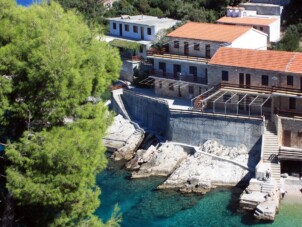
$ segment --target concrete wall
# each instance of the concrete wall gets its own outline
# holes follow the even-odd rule
[[[121,96],[125,107],[132,121],[137,122],[141,126],[153,131],[162,136],[166,136],[166,132],[169,127],[169,108],[167,103],[150,98],[137,95],[134,93],[125,91]]]
[[[271,42],[278,42],[280,40],[281,36],[281,20],[280,18],[274,22],[270,25],[270,29],[269,40]]]
[[[289,4],[290,2],[290,0],[250,0],[251,3],[260,3],[269,4],[284,5],[284,6]]]
[[[254,3],[256,4],[246,3],[240,3],[239,5],[240,7],[244,7],[247,10],[257,11],[257,14],[260,15],[273,15],[280,16],[282,14],[283,8],[282,6],[276,5],[264,5],[260,3],[261,4]]]
[[[125,91],[121,96],[125,108],[132,121],[134,121],[147,128],[156,132],[167,139],[171,141],[189,144],[190,145],[198,145],[210,139],[216,140],[222,144],[228,146],[237,146],[244,143],[248,149],[257,150],[260,155],[261,145],[261,137],[263,129],[263,124],[261,120],[244,119],[236,118],[231,118],[223,116],[206,115],[198,113],[193,114],[193,112],[188,111],[184,112],[174,111],[170,111],[168,106],[166,103],[149,97],[137,95],[134,93]]]
[[[229,146],[237,146],[241,144],[245,144],[249,149],[257,149],[261,150],[261,140],[262,132],[263,128],[262,121],[258,120],[241,119],[222,117],[213,116],[197,114],[183,113],[175,111],[177,112],[171,112],[170,119],[170,125],[167,137],[168,140],[194,145],[198,145],[210,139],[215,140],[224,145]]]
[[[255,29],[252,29],[250,30],[238,38],[232,43],[231,47],[237,48],[252,49],[263,50],[267,50],[267,36],[266,34]]]

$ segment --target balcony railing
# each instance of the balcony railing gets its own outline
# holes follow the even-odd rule
[[[293,110],[281,110],[276,108],[275,110],[274,108],[274,113],[284,117],[292,117],[290,118],[296,117],[300,117],[298,118],[302,117],[302,113],[301,111]]]
[[[179,73],[168,73],[161,71],[152,71],[148,74],[151,76],[157,77],[160,78],[170,79],[174,80],[187,82],[194,83],[203,84],[207,84],[207,79],[192,75],[186,75]]]
[[[266,86],[268,87],[262,86],[256,86],[246,85],[234,84],[226,82],[221,82],[220,87],[223,88],[229,87],[230,88],[238,88],[249,89],[257,91],[264,91],[270,93],[274,93],[276,92],[288,94],[296,93],[300,93],[302,96],[302,89],[298,89],[289,87],[273,86],[272,87]]]
[[[154,49],[152,49],[147,51],[147,56],[157,58],[162,58],[174,60],[178,60],[191,61],[196,62],[203,63],[207,64],[208,63],[210,59],[198,57],[189,56],[183,55],[171,54],[165,49],[160,50]]]

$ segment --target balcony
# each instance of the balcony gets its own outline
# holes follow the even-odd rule
[[[302,96],[302,89],[298,89],[289,87],[273,86],[274,87],[264,86],[256,86],[246,85],[234,84],[226,82],[221,82],[220,85],[221,88],[229,88],[246,90],[247,89],[251,91],[258,92],[263,92],[271,94],[273,93],[276,94],[289,95],[293,95]]]
[[[196,62],[201,63],[208,64],[208,63],[210,59],[198,57],[189,56],[181,55],[171,54],[165,49],[160,50],[152,49],[147,51],[147,57],[152,58],[156,58],[174,60],[180,60],[185,61]]]
[[[148,74],[151,76],[164,79],[168,79],[180,81],[192,83],[205,84],[207,84],[207,79],[192,75],[186,75],[179,73],[166,73],[162,71],[152,71]]]

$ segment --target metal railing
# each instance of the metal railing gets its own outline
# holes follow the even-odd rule
[[[290,87],[272,86],[273,87],[265,86],[254,86],[248,85],[234,84],[226,82],[221,82],[220,85],[221,88],[229,87],[234,88],[239,88],[255,90],[264,91],[271,93],[276,92],[288,93],[289,92],[298,93],[302,93],[302,89],[299,89]]]
[[[168,73],[161,71],[150,71],[148,75],[160,78],[175,80],[186,82],[202,84],[207,84],[207,79],[205,78],[200,77],[196,75],[187,75],[179,73]]]
[[[152,49],[147,51],[147,56],[149,56],[161,58],[165,58],[175,60],[173,59],[178,60],[191,61],[204,63],[206,64],[208,63],[210,59],[201,57],[197,57],[188,55],[180,54],[174,54],[168,53],[170,52],[165,49],[160,50],[154,49]]]

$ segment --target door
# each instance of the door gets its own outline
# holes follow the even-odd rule
[[[243,73],[239,73],[239,87],[243,88],[244,86],[244,74]]]
[[[184,42],[184,54],[185,56],[189,56],[189,43],[188,42]]]
[[[175,64],[174,63],[173,68],[174,78],[177,79],[175,78],[179,78],[179,74],[181,73],[181,65]]]
[[[141,27],[141,40],[144,40],[144,27]]]
[[[284,130],[283,133],[283,146],[290,147],[291,145],[291,131],[287,130]]]
[[[210,44],[207,44],[205,47],[205,51],[206,53],[205,54],[206,58],[211,58],[211,49]]]
[[[119,24],[119,30],[120,36],[123,36],[123,29],[122,26],[123,28],[122,24]]]
[[[164,77],[165,75],[166,77],[166,63],[162,62],[159,62],[159,68],[162,72]]]
[[[197,67],[195,66],[190,66],[189,69],[190,74],[193,75],[193,81],[196,82],[197,80]]]
[[[250,88],[251,84],[251,75],[250,74],[246,74],[245,77],[245,83],[246,87],[245,85],[246,88]]]

